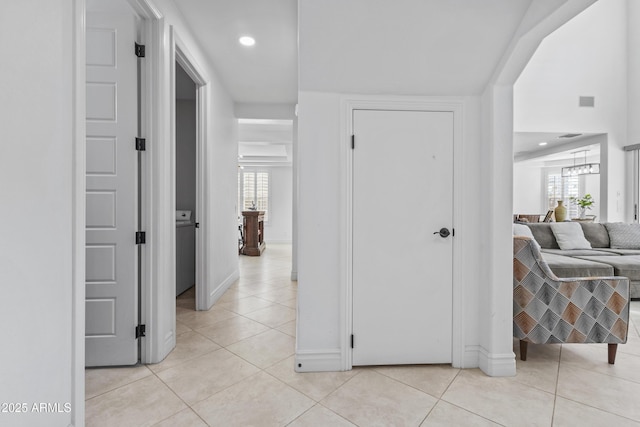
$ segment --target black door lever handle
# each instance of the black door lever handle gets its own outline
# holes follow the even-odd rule
[[[449,236],[450,235],[450,231],[446,228],[441,228],[440,230],[433,233],[434,234],[438,234],[443,238],[445,238]]]

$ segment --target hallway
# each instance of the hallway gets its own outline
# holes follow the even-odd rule
[[[640,425],[640,407],[636,404],[640,391],[640,303],[633,302],[628,344],[619,347],[616,366],[606,364],[606,345],[530,345],[528,362],[517,360],[518,376],[510,378],[490,378],[477,369],[461,370],[442,365],[356,368],[352,371],[296,374],[294,369],[296,282],[290,281],[291,245],[269,244],[262,257],[240,257],[240,278],[209,312],[194,312],[193,288],[177,299],[177,348],[160,364],[127,368],[86,369],[86,426],[93,426],[303,426],[414,426],[579,425]]]

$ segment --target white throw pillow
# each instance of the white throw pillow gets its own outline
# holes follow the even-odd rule
[[[553,233],[561,250],[582,249],[592,249],[590,242],[585,237],[582,228],[578,222],[559,222],[555,223],[550,224]]]
[[[530,228],[527,225],[515,223],[513,225],[513,235],[516,236],[523,236],[531,238],[532,240],[536,240],[535,239]]]

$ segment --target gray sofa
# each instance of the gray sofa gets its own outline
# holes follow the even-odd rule
[[[630,282],[630,298],[635,299],[640,299],[640,225],[615,223],[606,224],[600,223],[580,223],[585,238],[591,245],[592,249],[561,249],[552,230],[551,223],[527,223],[533,236],[541,248],[542,256],[556,276],[562,278],[572,277],[621,276],[629,278]]]

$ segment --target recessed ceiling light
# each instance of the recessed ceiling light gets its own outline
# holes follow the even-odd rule
[[[537,145],[542,146],[548,145],[547,144],[547,142],[541,142]]]
[[[243,36],[239,38],[239,43],[244,46],[251,46],[255,45],[255,40],[253,37],[247,36]]]

